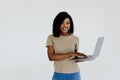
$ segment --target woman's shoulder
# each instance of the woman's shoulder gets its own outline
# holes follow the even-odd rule
[[[53,34],[49,34],[48,37],[49,38],[54,38]]]
[[[71,34],[73,35],[70,36],[76,39],[78,39],[80,38],[76,35]]]
[[[51,34],[47,35],[50,36],[54,36]]]

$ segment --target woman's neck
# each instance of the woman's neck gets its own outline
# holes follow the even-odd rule
[[[68,36],[70,34],[66,33],[61,33],[60,35],[64,36]]]

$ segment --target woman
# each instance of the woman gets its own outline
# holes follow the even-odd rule
[[[54,61],[54,72],[52,80],[80,80],[81,76],[80,78],[80,70],[78,65],[76,61],[75,60],[71,60],[72,57],[78,56],[82,56],[86,57],[86,55],[82,53],[78,52],[79,40],[77,36],[73,35],[74,26],[73,25],[73,21],[70,15],[66,12],[61,12],[59,13],[58,13],[53,22],[53,34],[49,35],[46,43],[48,55],[48,57],[50,61]]]

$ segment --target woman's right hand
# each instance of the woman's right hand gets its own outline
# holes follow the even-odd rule
[[[72,58],[74,56],[78,56],[87,57],[84,53],[76,52],[72,52],[74,53],[71,53]]]

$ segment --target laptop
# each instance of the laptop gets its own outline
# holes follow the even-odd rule
[[[89,61],[93,60],[97,57],[99,56],[101,48],[102,48],[102,46],[104,39],[104,35],[103,37],[99,37],[97,40],[96,45],[94,50],[93,55],[86,55],[87,57],[78,56],[71,59],[71,60],[82,61],[80,62],[85,61]]]

